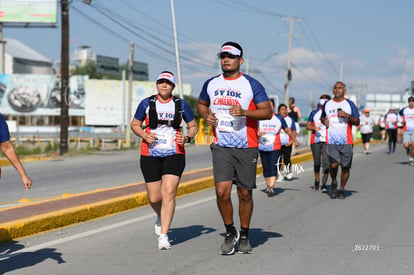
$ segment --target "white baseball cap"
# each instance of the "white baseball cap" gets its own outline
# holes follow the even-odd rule
[[[167,71],[160,73],[158,77],[157,76],[157,81],[163,79],[167,80],[173,84],[175,85],[176,81],[175,83],[175,78],[173,74],[169,72],[165,72]]]

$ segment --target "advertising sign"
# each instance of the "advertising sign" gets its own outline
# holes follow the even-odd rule
[[[48,23],[55,24],[57,21],[57,0],[49,0],[45,1],[33,0],[0,0],[0,23],[6,22],[7,23]]]
[[[60,87],[60,79],[53,75],[14,74],[0,74],[0,113],[8,115],[13,115],[56,116],[60,115],[61,94]],[[71,76],[69,83],[70,88],[69,95],[69,116],[84,116],[85,101],[85,92],[84,85],[89,76]]]

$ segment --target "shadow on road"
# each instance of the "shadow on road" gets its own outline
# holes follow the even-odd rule
[[[276,232],[263,231],[263,229],[259,228],[253,228],[249,229],[249,238],[252,248],[257,247],[264,244],[265,243],[270,239],[272,238],[276,238],[283,237],[283,235]]]
[[[48,259],[54,259],[58,264],[65,263],[62,257],[62,253],[56,252],[56,248],[45,248],[30,252],[18,252],[24,248],[24,246],[15,241],[11,241],[0,245],[0,274],[4,274],[8,272],[34,266]]]
[[[200,236],[203,234],[208,234],[213,232],[217,230],[213,228],[208,228],[203,225],[192,225],[192,226],[177,228],[171,228],[168,234],[169,238],[169,239],[173,241],[173,244],[178,244],[192,239]]]

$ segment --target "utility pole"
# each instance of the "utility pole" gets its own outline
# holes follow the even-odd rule
[[[130,124],[131,114],[132,91],[133,71],[134,48],[134,43],[130,42],[129,62],[128,67],[129,80],[128,81],[128,90],[127,111],[127,125],[129,125]],[[130,127],[126,127],[125,135],[126,141],[126,147],[130,147],[131,145],[131,134],[129,128]]]
[[[5,41],[3,41],[3,23],[0,23],[0,74],[4,74],[5,73],[4,66],[4,61],[5,55],[4,57],[5,49]]]
[[[69,94],[70,90],[69,85],[69,5],[68,0],[61,0],[61,19],[62,23],[61,30],[61,91],[61,100],[60,105],[61,109],[60,122],[60,155],[63,155],[68,152],[68,135],[69,117],[68,113],[69,109]]]
[[[183,96],[183,90],[181,78],[181,73],[180,62],[179,53],[178,40],[176,27],[175,12],[174,5],[174,1],[172,0],[170,0],[171,10],[172,15],[173,33],[174,37],[175,53],[176,60],[177,74],[179,96],[182,100]]]
[[[291,65],[292,53],[292,47],[293,29],[293,25],[295,20],[299,20],[298,18],[294,17],[290,17],[289,22],[290,20],[289,36],[288,34],[289,39],[288,46],[287,67],[287,77],[286,82],[284,87],[285,91],[284,103],[287,105],[288,105],[289,93],[289,86],[290,82],[292,79]],[[284,20],[284,18],[281,19]]]

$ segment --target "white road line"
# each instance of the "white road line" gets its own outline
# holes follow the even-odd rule
[[[121,222],[109,225],[96,229],[84,232],[63,238],[58,239],[40,244],[29,247],[24,248],[13,252],[0,255],[0,261],[14,257],[19,255],[23,253],[32,252],[42,249],[55,246],[63,243],[75,240],[97,234],[124,226],[143,221],[147,219],[154,218],[155,214],[151,213],[143,216],[131,219]],[[206,198],[185,204],[177,206],[177,210],[183,209],[204,203],[216,199],[215,195]]]

